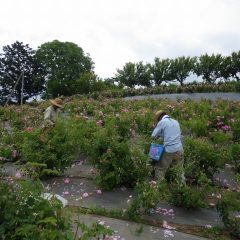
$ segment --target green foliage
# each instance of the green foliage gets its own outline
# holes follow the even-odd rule
[[[234,163],[236,169],[239,174],[240,172],[240,143],[236,143],[236,144],[231,145],[231,156]]]
[[[233,134],[233,140],[237,142],[240,142],[240,122],[238,119],[234,124],[232,128]]]
[[[199,175],[197,182],[198,186],[205,187],[207,187],[211,185],[212,184],[212,180],[208,178],[206,174],[201,172]]]
[[[101,80],[92,72],[87,72],[83,74],[82,75],[82,76],[74,82],[73,83],[71,86],[71,94],[87,94],[91,92],[95,92],[102,91],[109,88],[106,84],[106,83]]]
[[[236,175],[236,179],[240,184],[240,173],[237,173]]]
[[[201,189],[196,190],[195,188],[191,188],[190,186],[184,185],[173,184],[171,187],[171,196],[170,201],[176,206],[185,207],[183,208],[192,209],[201,208],[206,206],[205,200],[206,194],[207,193],[204,193],[203,189],[199,190]]]
[[[240,92],[240,83],[238,82],[233,81],[229,82],[207,83],[198,82],[186,83],[182,86],[177,85],[170,82],[168,85],[164,84],[161,83],[167,79],[163,77],[163,79],[159,80],[159,84],[155,83],[155,85],[151,87],[135,89],[136,88],[121,88],[124,86],[119,86],[117,90],[116,89],[112,90],[106,90],[106,91],[90,93],[89,96],[94,98],[95,99],[102,98],[100,97],[113,98],[124,97],[154,94],[158,94],[185,93],[199,93],[222,92]],[[153,81],[157,78],[153,76]]]
[[[223,61],[223,57],[219,54],[215,55],[213,54],[210,56],[207,54],[200,56],[195,66],[195,70],[194,70],[197,75],[198,76],[202,76],[202,77],[206,82],[213,83],[219,78],[221,77],[221,71],[220,73],[221,68],[221,65]]]
[[[193,72],[196,60],[196,58],[186,57],[182,56],[184,57],[179,57],[171,60],[170,69],[171,80],[175,80],[179,82],[181,86],[182,86],[185,79]]]
[[[208,178],[212,178],[213,174],[216,172],[219,167],[223,166],[225,160],[218,150],[214,148],[214,147],[208,140],[204,139],[197,139],[187,138],[185,141],[184,152],[185,150],[184,160],[185,158],[185,163],[186,175],[198,178],[200,173],[204,173],[206,174]]]
[[[0,100],[1,103],[5,103],[10,95],[10,102],[15,102],[19,104],[21,103],[22,79],[24,79],[23,94],[23,104],[30,98],[39,94],[43,89],[44,79],[38,77],[38,73],[40,73],[42,69],[41,65],[36,62],[35,56],[35,52],[27,45],[29,44],[24,45],[23,43],[16,41],[15,43],[3,47],[3,52],[0,56],[0,85],[1,89]]]
[[[149,66],[147,65],[145,65],[141,62],[137,63],[133,63],[129,62],[125,64],[122,70],[118,69],[116,74],[115,79],[120,85],[126,86],[131,88],[137,85],[146,86],[151,86],[150,79],[150,75]]]
[[[129,143],[124,141],[125,142],[117,142],[113,140],[106,146],[104,152],[99,156],[97,164],[97,168],[99,172],[99,176],[98,178],[100,185],[106,189],[111,189],[117,186],[126,185],[130,186],[134,186],[139,179],[144,180],[148,175],[148,171],[147,162],[148,160],[146,156],[142,151],[135,148],[130,149]]]
[[[235,78],[239,83],[240,79],[239,75],[240,71],[240,51],[236,52],[232,52],[230,59],[231,59],[229,68],[228,69],[229,72],[228,73],[231,77]]]
[[[171,62],[170,59],[163,59],[155,58],[154,60],[154,64],[152,64],[150,68],[151,70],[152,76],[153,74],[153,79],[154,83],[158,86],[162,83],[167,80],[167,81],[172,80],[170,70],[170,66]]]
[[[240,219],[239,215],[237,215],[240,210],[240,193],[238,192],[226,192],[222,198],[218,203],[217,205],[217,209],[219,212],[225,227],[230,231],[232,235],[239,238],[240,236]]]
[[[198,118],[199,119],[195,119],[189,122],[188,123],[189,127],[191,130],[196,136],[197,137],[203,137],[208,135],[209,134],[207,121],[206,119]]]
[[[7,159],[11,159],[12,147],[10,145],[0,144],[0,153],[1,153],[0,157],[6,158]]]
[[[80,239],[82,240],[97,239],[105,239],[109,236],[113,234],[113,230],[110,229],[105,227],[105,226],[98,223],[92,223],[92,225],[90,227],[83,223],[78,223],[78,226],[81,228],[82,234]]]
[[[36,52],[36,56],[37,60],[41,63],[44,68],[44,72],[42,72],[42,76],[47,80],[46,92],[47,96],[56,97],[60,95],[68,96],[73,94],[72,89],[75,83],[83,74],[87,72],[91,72],[93,67],[93,63],[90,57],[83,52],[82,48],[73,43],[69,42],[61,42],[57,40],[53,40],[55,41],[45,43],[40,46]]]
[[[3,182],[0,186],[0,233],[1,239],[20,240],[30,239],[37,240],[76,240],[76,234],[73,233],[72,224],[72,220],[68,212],[63,211],[61,202],[54,196],[49,200],[44,199],[41,194],[42,190],[42,185],[40,182],[26,181],[21,181],[16,182]],[[97,239],[106,237],[112,235],[113,231],[103,225],[94,222],[90,227],[86,225],[78,219],[77,224],[79,229],[75,230],[81,232],[81,237],[78,239],[93,239],[94,236]]]
[[[149,211],[155,207],[160,200],[162,198],[167,197],[163,195],[166,194],[167,190],[168,186],[167,188],[166,182],[162,181],[161,182],[149,181],[151,182],[146,182],[138,183],[136,187],[136,191],[137,195],[133,199],[129,199],[130,201],[130,205],[128,206],[127,213],[128,216],[133,219],[138,217],[140,215],[145,213],[149,213]]]
[[[214,144],[225,145],[229,143],[232,139],[232,135],[228,133],[226,133],[219,131],[215,131],[217,132],[212,132],[210,135],[210,137]]]
[[[36,129],[30,132],[21,132],[22,141],[18,142],[17,146],[21,154],[22,159],[28,162],[33,162],[43,164],[41,170],[43,170],[46,164],[46,168],[53,171],[40,171],[40,177],[44,173],[50,173],[51,176],[55,172],[59,171],[63,171],[66,167],[70,165],[76,153],[74,144],[71,139],[68,130],[69,126],[67,122],[59,121],[54,127],[50,127],[45,129]]]
[[[41,185],[33,182],[25,181],[19,182],[17,183],[9,183],[5,182],[0,184],[0,192],[1,196],[0,203],[0,233],[1,239],[21,240],[22,239],[51,240],[62,239],[73,239],[73,235],[71,232],[69,219],[66,215],[65,218],[62,213],[62,205],[55,197],[50,201],[46,200],[41,197]]]

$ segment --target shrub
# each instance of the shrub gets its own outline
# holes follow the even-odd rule
[[[240,121],[238,120],[239,121],[235,122],[232,128],[233,134],[233,140],[237,142],[240,142]]]
[[[184,157],[185,159],[185,163],[186,175],[193,177],[198,178],[199,174],[203,172],[204,173],[206,174],[208,178],[212,178],[212,177],[217,170],[218,168],[223,166],[224,162],[223,156],[220,155],[218,149],[215,149],[208,140],[204,139],[196,139],[188,138],[185,140],[185,144],[184,149],[185,153]]]
[[[53,199],[49,202],[41,197],[41,188],[40,184],[25,181],[19,182],[17,183],[11,183],[5,182],[0,184],[0,192],[1,196],[0,201],[0,233],[1,239],[10,239],[14,240],[29,239],[43,240],[48,239],[48,240],[63,239],[73,239],[73,235],[71,232],[69,218],[63,216],[62,209],[62,204],[57,199]]]
[[[188,123],[190,130],[191,128],[192,133],[194,133],[196,137],[198,137],[207,136],[208,134],[208,125],[206,120],[202,119],[195,119],[189,122]]]
[[[213,131],[210,135],[210,138],[214,144],[219,144],[224,145],[222,144],[227,144],[232,140],[232,136],[231,134],[218,131],[214,132]]]
[[[181,186],[177,184],[173,184],[171,188],[171,196],[172,194],[170,201],[176,206],[184,207],[185,208],[190,209],[194,209],[204,207],[206,206],[205,199],[206,195],[204,193],[203,189],[199,190],[201,189],[196,190],[196,189],[185,185]]]
[[[231,153],[232,159],[234,163],[235,167],[238,173],[239,172],[240,174],[240,143],[234,143],[236,144],[232,144],[231,147]]]
[[[225,227],[228,229],[233,236],[240,238],[240,217],[237,213],[237,211],[239,215],[240,207],[240,193],[238,192],[226,192],[218,203],[217,205],[217,209],[220,213],[220,217],[221,217]]]
[[[30,132],[22,132],[20,133],[22,137],[22,142],[18,142],[17,146],[21,153],[21,158],[28,162],[35,162],[37,163],[46,164],[47,169],[60,172],[70,165],[73,158],[75,157],[76,149],[70,137],[68,128],[71,127],[66,123],[62,122],[58,122],[55,127],[50,127],[46,129],[36,129]]]
[[[96,167],[98,171],[97,181],[103,188],[107,189],[111,189],[124,184],[130,186],[134,186],[136,182],[147,177],[149,173],[148,156],[144,153],[144,149],[138,146],[132,145],[131,141],[127,140],[127,135],[126,137],[124,127],[119,129],[114,120],[112,121],[106,121],[106,126],[100,126],[95,129],[90,136],[91,137],[87,140],[81,138],[85,143],[85,147],[82,147],[82,151],[87,154],[90,158],[92,162]]]
[[[16,182],[2,182],[0,186],[0,239],[23,240],[27,239],[42,240],[76,240],[76,234],[74,234],[72,227],[72,220],[69,212],[63,211],[62,204],[56,197],[53,197],[49,200],[43,199],[41,194],[42,190],[42,185],[40,182],[26,181],[20,181]],[[113,231],[106,227],[97,223],[93,223],[90,227],[86,225],[78,219],[77,224],[80,229],[81,235],[79,239],[93,239],[94,236],[97,239],[105,239],[106,236],[112,235]]]
[[[136,186],[136,197],[130,200],[130,204],[127,210],[127,215],[131,218],[135,218],[140,215],[145,213],[149,213],[151,209],[155,208],[160,199],[167,198],[168,196],[168,187],[165,181],[158,181],[160,182],[153,181],[149,181],[151,182],[146,182],[138,183]]]
[[[126,185],[130,187],[134,187],[137,181],[144,181],[149,174],[148,166],[147,163],[148,159],[146,155],[140,150],[136,148],[130,148],[129,142],[112,142],[108,146],[106,152],[99,157],[99,161],[96,166],[99,172],[98,181],[101,186],[106,189],[111,189],[122,185]]]

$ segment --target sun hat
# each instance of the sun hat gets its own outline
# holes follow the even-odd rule
[[[155,113],[155,117],[158,118],[165,112],[163,110],[159,110]]]
[[[155,114],[155,123],[156,125],[159,120],[160,122],[160,118],[164,115],[162,114],[167,113],[163,110],[158,110]]]
[[[62,103],[64,102],[59,98],[54,99],[50,100],[51,103],[56,106],[60,108],[63,108]]]

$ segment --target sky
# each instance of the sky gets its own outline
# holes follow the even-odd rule
[[[17,41],[23,42],[36,50],[41,44],[55,40],[66,42],[73,42],[82,48],[84,52],[89,54],[95,64],[95,73],[102,78],[113,77],[118,69],[122,69],[127,62],[134,62],[153,63],[155,57],[163,58],[173,58],[183,56],[199,56],[206,53],[227,55],[240,50],[240,0],[0,0],[1,11],[0,18],[0,52],[3,46],[10,45]]]

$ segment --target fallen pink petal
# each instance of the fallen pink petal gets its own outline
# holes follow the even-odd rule
[[[212,225],[208,224],[204,226],[209,229],[212,228]]]
[[[69,180],[71,179],[67,178],[65,180],[64,178],[64,183],[67,184],[71,181]]]
[[[97,192],[96,193],[99,195],[103,194],[101,193],[103,192],[99,189],[95,191]]]
[[[174,237],[174,235],[172,231],[168,230],[164,230],[164,237]]]
[[[167,221],[164,220],[163,222],[163,226],[162,224],[163,228],[172,230],[175,229],[176,229],[176,228],[169,225],[168,225]]]

